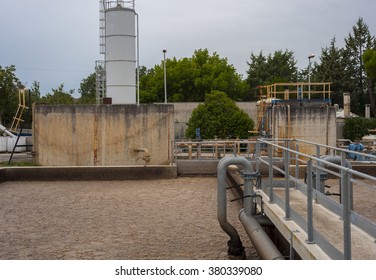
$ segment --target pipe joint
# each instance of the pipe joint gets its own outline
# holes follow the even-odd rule
[[[259,172],[255,172],[242,170],[240,173],[241,177],[245,180],[249,180],[256,179],[260,176],[260,173]]]

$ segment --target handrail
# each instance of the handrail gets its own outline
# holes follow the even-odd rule
[[[322,243],[322,248],[332,251],[328,254],[338,259],[338,250],[335,248],[325,248],[327,243],[324,238],[317,233],[314,228],[312,222],[313,212],[312,201],[312,192],[322,205],[337,214],[341,215],[343,222],[344,250],[343,259],[352,259],[351,247],[351,224],[354,224],[368,233],[372,236],[376,236],[376,224],[364,217],[359,219],[360,215],[351,210],[352,202],[352,183],[358,182],[351,177],[355,176],[376,182],[376,178],[374,177],[352,169],[350,165],[346,161],[345,157],[346,153],[353,153],[351,151],[298,139],[258,139],[258,144],[267,146],[268,156],[268,160],[256,155],[257,160],[269,166],[269,198],[273,203],[276,199],[274,198],[273,175],[273,170],[277,170],[285,176],[285,195],[284,204],[278,197],[279,206],[285,211],[285,215],[287,219],[291,218],[290,210],[289,181],[291,180],[299,185],[298,189],[303,191],[307,196],[308,222],[300,226],[307,229],[308,238],[307,242],[313,242],[315,236],[317,240]],[[341,204],[326,197],[318,185],[321,179],[319,175],[325,173],[328,167],[338,171],[337,176],[341,181],[343,196]],[[289,144],[294,141],[297,143],[303,143],[331,149],[336,152],[340,152],[340,158],[331,156],[321,157],[321,155],[309,155],[290,148]],[[289,172],[290,158],[301,162],[303,157],[307,167],[307,181],[303,182],[297,177],[292,176]],[[281,150],[283,154],[284,164],[284,169],[277,167],[273,164],[273,150]],[[313,178],[316,173],[316,186]],[[358,153],[364,156],[368,154]],[[294,213],[295,219],[297,214]],[[332,175],[336,173],[331,172]]]

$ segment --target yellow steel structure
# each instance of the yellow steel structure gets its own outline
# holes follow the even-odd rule
[[[249,131],[252,133],[260,132],[261,125],[268,106],[271,106],[274,100],[300,100],[321,99],[323,100],[330,99],[331,89],[330,90],[331,82],[313,82],[309,83],[303,82],[298,82],[296,83],[276,83],[269,85],[262,86],[258,86],[259,92],[259,100],[257,103],[257,123],[255,131]]]
[[[19,92],[19,101],[18,108],[14,117],[13,118],[12,124],[10,130],[11,132],[16,133],[17,133],[17,129],[18,129],[21,122],[24,122],[23,118],[23,114],[25,110],[29,109],[26,105],[26,90],[24,89],[20,89]]]

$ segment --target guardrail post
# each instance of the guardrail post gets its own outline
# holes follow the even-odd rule
[[[286,149],[284,154],[285,176],[285,219],[288,220],[291,218],[290,215],[290,199],[289,180],[289,164],[290,158],[288,149],[287,151]],[[289,149],[289,140],[287,140],[286,143],[286,148]]]
[[[295,164],[296,162],[295,171],[295,176],[298,180],[300,178],[299,167],[299,155],[297,154],[295,154]],[[297,141],[296,140],[295,148],[296,152],[299,152],[299,146]]]
[[[201,160],[201,143],[198,143],[197,146],[197,159]]]
[[[351,202],[350,181],[350,177],[348,172],[344,170],[341,170],[341,184],[343,197],[342,201],[343,201],[343,215],[344,241],[344,259],[346,260],[350,260],[351,258],[351,222],[350,218],[351,214]],[[341,164],[344,168],[345,166],[345,153],[341,152]]]
[[[255,145],[256,145],[255,150],[254,158],[256,159],[256,172],[260,172],[260,163],[258,159],[259,159],[260,155],[260,147],[261,143],[257,141]],[[250,146],[249,142],[248,144],[247,143],[248,147]]]
[[[321,192],[321,188],[320,175],[319,165],[317,161],[316,164],[316,182],[315,186],[316,190]],[[318,145],[316,145],[316,157],[319,158],[320,158],[320,146]],[[325,191],[326,190],[322,191],[325,192]]]
[[[270,203],[274,203],[273,185],[273,147],[270,143],[268,147],[269,159],[269,200]]]
[[[309,244],[313,244],[314,243],[313,234],[313,201],[312,197],[313,197],[312,193],[313,189],[312,182],[313,184],[312,171],[312,160],[308,160],[310,161],[307,161],[307,228],[308,238],[306,242]]]

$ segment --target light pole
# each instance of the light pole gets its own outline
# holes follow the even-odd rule
[[[165,101],[165,105],[167,102],[167,90],[166,75],[166,54],[167,50],[165,49],[163,49],[164,59],[164,87]]]
[[[311,59],[315,57],[315,56],[316,55],[312,54],[308,56],[309,61],[308,70],[308,99],[310,99],[310,79],[311,63]]]

